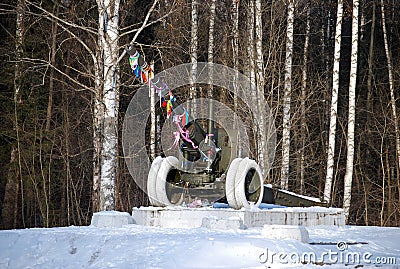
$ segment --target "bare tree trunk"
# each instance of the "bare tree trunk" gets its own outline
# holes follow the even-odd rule
[[[250,101],[251,104],[256,104],[256,89],[254,88],[256,84],[255,77],[255,70],[254,59],[255,59],[254,50],[254,1],[252,0],[248,2],[247,24],[247,30],[248,34],[247,43],[247,48],[248,72],[248,76],[250,80],[250,95],[252,99]]]
[[[101,48],[103,51],[104,74],[103,95],[104,114],[101,162],[100,200],[100,210],[114,210],[115,206],[115,181],[117,161],[118,119],[118,80],[119,82],[118,66],[119,46],[118,48],[119,32],[119,0],[112,1],[106,0],[97,0],[99,15],[104,17],[100,19],[99,32],[103,30],[101,34]]]
[[[24,53],[23,49],[25,25],[24,26],[25,12],[25,4],[24,0],[17,0],[16,15],[15,53],[16,53],[14,76],[14,129],[16,133],[16,142],[12,147],[10,157],[10,163],[5,190],[3,205],[1,214],[2,214],[3,225],[5,229],[16,228],[18,217],[18,203],[19,193],[21,193],[21,205],[23,208],[24,202],[24,194],[22,174],[20,140],[19,127],[18,106],[21,102],[21,80],[22,72],[21,59]],[[25,227],[24,213],[22,212],[23,227]]]
[[[384,40],[385,51],[386,55],[388,70],[389,87],[390,95],[391,102],[392,114],[395,130],[395,141],[396,147],[397,163],[398,171],[400,168],[400,137],[396,107],[396,101],[394,85],[393,73],[393,69],[390,50],[389,49],[387,32],[385,18],[385,9],[384,2],[385,1],[381,0],[381,12],[382,24]]]
[[[214,60],[214,36],[215,20],[216,0],[211,0],[210,12],[209,29],[209,33],[208,54],[208,63],[212,65]],[[212,99],[213,99],[213,87],[212,83],[213,79],[213,72],[209,72],[208,76],[209,82],[207,96],[207,98]],[[214,104],[210,102],[209,107],[208,116],[209,120],[214,118]],[[208,126],[207,134],[213,134],[214,132],[214,123],[212,120]],[[208,168],[210,168],[212,164],[211,162],[208,162]]]
[[[54,69],[55,68],[51,68],[50,72],[49,81],[49,93],[47,111],[46,121],[46,125],[45,127],[46,131],[49,131],[51,126],[52,110],[53,104],[54,82]],[[56,60],[57,42],[57,35],[58,25],[56,21],[52,21],[51,48],[51,56],[50,63],[52,67],[56,66],[55,65]],[[55,16],[58,16],[58,5],[56,4],[55,3],[54,8]]]
[[[343,206],[345,213],[346,222],[348,221],[350,208],[351,204],[351,192],[353,179],[354,159],[354,140],[355,118],[355,101],[356,97],[355,94],[356,90],[357,74],[358,52],[358,29],[359,25],[358,21],[359,17],[359,0],[353,0],[353,7],[352,30],[352,37],[351,60],[350,74],[349,91],[349,106],[348,121],[347,144],[347,150],[346,171],[344,179],[344,185]]]
[[[340,60],[341,32],[342,28],[343,6],[343,0],[338,0],[337,14],[337,18],[335,36],[334,58],[333,75],[332,95],[331,100],[330,117],[330,121],[328,143],[327,171],[326,176],[324,194],[324,200],[331,204],[331,197],[334,167],[335,147],[336,126],[337,118],[338,93],[339,87],[339,68]]]
[[[367,87],[368,91],[367,96],[367,108],[368,110],[367,113],[368,116],[371,111],[371,101],[372,87],[373,71],[373,67],[374,47],[374,36],[375,32],[376,10],[376,5],[375,0],[373,0],[372,3],[373,7],[372,12],[372,17],[370,35],[370,44],[369,48],[368,65],[368,70]]]
[[[154,88],[153,90],[152,85],[150,90],[149,88],[150,94],[150,117],[151,121],[150,132],[150,156],[153,161],[156,157],[156,98]],[[153,71],[154,69],[154,63],[151,63],[150,66]]]
[[[366,127],[366,131],[369,132],[369,126],[371,126],[371,116],[373,112],[372,100],[373,86],[372,84],[374,75],[373,73],[374,59],[374,47],[375,35],[376,13],[376,4],[375,0],[372,0],[372,14],[370,34],[370,39],[368,59],[368,68],[367,87],[366,114],[366,121],[365,125]],[[370,156],[370,150],[368,147],[366,150],[366,159],[368,160]],[[366,214],[365,218],[366,220],[366,225],[368,225],[368,212],[366,207]]]
[[[329,46],[333,39],[330,22],[331,21],[332,13],[329,7],[327,11],[322,13],[324,22],[321,24],[325,27],[321,27],[321,38],[322,50],[323,58],[325,66],[325,73],[324,77],[325,81],[324,86],[325,89],[323,95],[324,104],[323,111],[323,125],[321,135],[322,146],[324,155],[328,152],[329,142],[328,134],[329,132],[329,120],[330,108],[329,93],[331,92],[330,73],[330,64],[331,56]],[[320,177],[326,177],[325,173],[326,171],[325,167],[320,166]],[[323,182],[320,181],[318,185],[319,193],[321,193],[321,186]]]
[[[232,3],[231,11],[233,24],[233,36],[232,40],[233,62],[233,69],[238,70],[239,66],[239,58],[238,60],[239,54],[239,0],[233,0]],[[238,75],[235,75],[234,88],[234,112],[235,110],[234,119],[234,123],[233,128],[236,128],[237,115],[238,107],[237,86],[236,84],[238,79]]]
[[[3,229],[9,229],[16,228],[17,223],[18,209],[18,202],[19,186],[18,177],[20,177],[18,169],[18,151],[16,147],[12,147],[11,156],[9,164],[9,169],[7,177],[7,181],[2,208],[2,211]]]
[[[386,171],[384,161],[384,148],[383,150],[384,143],[383,138],[381,138],[380,151],[380,161],[382,173],[382,197],[380,215],[380,226],[384,226],[384,216],[385,202],[386,204],[385,197],[385,192],[386,186],[385,182],[386,176]],[[386,151],[387,153],[387,149],[386,147]]]
[[[257,151],[258,162],[263,173],[265,177],[266,176],[264,171],[266,171],[268,164],[268,160],[267,137],[265,119],[262,115],[264,115],[266,108],[262,106],[264,98],[264,86],[265,82],[264,77],[264,70],[263,47],[262,43],[263,39],[262,34],[263,30],[262,15],[262,9],[261,0],[255,0],[255,15],[256,53],[256,75],[257,107],[259,112],[259,116],[256,119],[258,134],[257,133],[258,142]]]
[[[293,41],[294,7],[294,0],[289,0],[287,8],[288,11],[287,18],[286,45],[285,68],[284,97],[283,98],[283,120],[282,143],[282,154],[281,177],[281,188],[288,189],[289,175],[290,134],[291,125],[290,121],[291,91],[292,75]]]
[[[95,93],[93,97],[93,144],[94,148],[93,157],[93,183],[92,204],[93,212],[100,211],[100,192],[101,170],[102,132],[103,127],[103,116],[102,118],[104,108],[102,104],[101,78],[96,76],[95,87]],[[97,73],[100,77],[100,71],[99,73],[100,66],[95,66],[95,74]]]
[[[16,134],[17,151],[18,161],[18,169],[19,183],[16,183],[16,187],[14,197],[14,228],[17,224],[18,204],[18,189],[21,194],[21,207],[23,208],[25,204],[24,193],[24,185],[22,171],[21,149],[19,128],[18,104],[22,103],[20,90],[22,86],[21,80],[22,74],[21,57],[22,59],[24,51],[23,49],[25,26],[24,22],[25,18],[25,0],[18,0],[17,5],[16,35],[16,61],[15,65],[14,88],[14,126]],[[25,217],[23,209],[21,213],[22,219],[23,227],[25,227]],[[9,180],[17,181],[17,177],[15,178],[9,178]]]
[[[190,80],[191,85],[189,95],[190,102],[189,100],[188,105],[191,110],[191,114],[196,116],[196,104],[197,92],[196,87],[193,82],[196,80],[197,74],[197,66],[198,34],[198,12],[197,10],[198,4],[197,0],[192,0],[191,9],[191,33],[190,52],[190,56],[192,67],[191,69]]]
[[[300,173],[300,193],[303,194],[305,189],[304,187],[305,183],[305,153],[306,139],[308,131],[306,119],[306,109],[307,87],[307,74],[308,54],[308,50],[310,34],[310,7],[307,7],[307,19],[306,26],[305,39],[303,53],[302,79],[301,90],[301,140]]]
[[[215,20],[216,4],[216,0],[211,0],[210,11],[209,29],[208,46],[208,63],[212,64],[214,61],[214,36]],[[212,99],[212,85],[210,85],[208,93],[208,97]],[[210,83],[213,79],[212,76],[214,75],[211,71],[208,75],[209,77]]]
[[[103,130],[103,117],[104,113],[103,98],[103,60],[102,43],[104,39],[104,28],[105,22],[104,11],[101,2],[97,2],[99,11],[99,16],[98,41],[95,58],[93,63],[95,80],[94,85],[93,108],[93,145],[94,149],[93,156],[93,184],[92,203],[93,213],[102,210],[100,206],[100,194],[101,172],[101,156],[102,152]]]

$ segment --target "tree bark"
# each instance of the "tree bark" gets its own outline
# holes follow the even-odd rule
[[[21,84],[22,70],[21,61],[24,52],[23,48],[25,27],[24,23],[25,17],[25,4],[24,0],[18,0],[16,8],[16,22],[15,45],[15,52],[16,56],[14,68],[14,128],[16,136],[16,141],[12,146],[9,165],[10,165],[7,176],[7,181],[5,189],[4,199],[2,209],[3,228],[7,229],[16,228],[18,219],[18,207],[19,193],[21,193],[21,205],[24,205],[23,181],[22,177],[21,156],[20,140],[19,127],[18,106],[22,101],[21,96]],[[22,213],[23,226],[25,227],[24,213]]]
[[[239,11],[239,0],[233,0],[232,3],[231,10],[233,25],[233,32],[232,45],[233,65],[233,69],[238,70],[239,66]],[[233,87],[234,91],[234,100],[233,98],[234,106],[234,123],[233,128],[237,127],[238,114],[237,116],[238,108],[237,86],[238,75],[235,75]]]
[[[300,193],[303,194],[305,187],[305,154],[306,140],[308,131],[306,117],[306,109],[307,87],[307,74],[308,54],[308,50],[310,34],[310,7],[307,7],[307,17],[306,26],[305,39],[303,53],[302,79],[301,90],[301,140],[300,173]]]
[[[154,90],[152,86],[149,90],[150,92],[150,117],[151,121],[150,132],[150,154],[151,160],[154,160],[156,157],[156,108],[156,98]],[[154,70],[154,64],[153,61],[150,65],[150,69]]]
[[[52,67],[50,71],[49,82],[49,93],[47,111],[46,120],[46,124],[45,128],[47,132],[49,131],[51,126],[52,112],[53,103],[54,83],[54,68],[56,60],[57,42],[57,35],[58,25],[56,21],[52,21],[51,48],[51,56],[50,63]],[[54,8],[55,16],[58,16],[58,5],[56,4],[55,3]]]
[[[254,87],[256,86],[255,75],[255,66],[254,62],[255,58],[254,47],[254,21],[255,23],[254,16],[255,16],[254,12],[254,1],[252,0],[248,3],[247,26],[248,37],[247,42],[247,57],[248,67],[247,65],[248,76],[250,80],[250,94],[251,98],[250,103],[253,105],[257,104],[256,99],[256,90]]]
[[[388,73],[389,84],[390,98],[390,102],[392,110],[392,114],[395,130],[395,143],[396,149],[397,163],[398,171],[400,168],[400,137],[396,107],[396,101],[394,85],[393,70],[391,55],[388,42],[388,36],[386,27],[385,14],[385,9],[384,2],[385,1],[381,0],[381,14],[384,42],[385,52],[387,61]]]
[[[265,122],[266,119],[263,116],[265,113],[266,108],[262,106],[264,98],[264,86],[265,82],[264,75],[264,68],[263,47],[262,43],[263,39],[262,32],[263,32],[262,13],[262,9],[261,0],[255,0],[255,25],[256,43],[255,41],[256,49],[256,78],[257,110],[259,111],[259,115],[256,119],[257,128],[258,132],[257,136],[258,140],[257,153],[258,158],[258,162],[262,171],[265,177],[265,171],[267,171],[268,161],[267,136],[267,130]]]
[[[190,56],[192,67],[191,69],[190,80],[191,87],[190,88],[188,105],[192,115],[196,115],[196,104],[197,92],[196,87],[193,82],[196,81],[197,73],[197,63],[198,39],[198,4],[197,0],[192,0],[191,7],[191,33],[190,52]]]
[[[99,28],[103,30],[101,34],[101,42],[100,46],[103,53],[103,75],[104,77],[102,105],[104,106],[104,119],[102,131],[103,138],[102,142],[101,167],[100,196],[100,210],[114,210],[115,206],[115,181],[117,161],[118,117],[118,82],[119,78],[118,69],[118,63],[119,49],[118,45],[119,35],[119,0],[110,1],[108,0],[97,0],[99,13],[99,18],[101,15]]]
[[[216,0],[211,0],[210,11],[209,29],[208,56],[208,63],[212,65],[214,61],[214,38],[215,18],[216,4]],[[213,87],[212,83],[214,79],[213,74],[214,76],[213,72],[209,72],[208,75],[209,84],[208,87],[207,98],[212,99],[213,99]],[[214,103],[211,102],[209,105],[208,118],[212,120],[213,118],[214,120]],[[214,134],[214,121],[209,121],[207,133],[210,134]],[[208,162],[208,166],[206,167],[210,168],[212,164],[211,162]]]
[[[284,86],[283,109],[283,120],[282,143],[282,154],[281,177],[281,188],[288,189],[289,176],[290,140],[291,118],[290,114],[291,98],[292,73],[293,43],[294,9],[294,0],[289,0],[287,8],[287,21],[285,63],[285,79]]]
[[[342,28],[343,6],[343,0],[338,0],[337,13],[337,17],[335,35],[334,59],[333,74],[333,80],[331,101],[330,116],[330,120],[328,142],[327,170],[326,175],[325,187],[324,192],[324,200],[331,204],[331,197],[334,168],[335,146],[336,127],[337,117],[338,96],[339,86],[339,69],[341,48],[341,34]]]
[[[358,30],[359,25],[358,21],[359,17],[359,0],[353,0],[353,7],[352,30],[352,35],[351,62],[350,71],[349,94],[349,107],[348,120],[347,143],[347,150],[346,171],[344,179],[344,185],[343,206],[345,214],[346,221],[348,221],[350,208],[351,204],[351,192],[353,179],[354,157],[354,140],[355,118],[355,106],[357,79],[358,50]]]
[[[212,64],[214,61],[214,38],[215,18],[216,4],[216,0],[211,0],[210,11],[209,29],[208,46],[208,63]],[[212,85],[210,85],[208,92],[208,98],[212,98],[213,93],[212,90]],[[212,82],[213,80],[213,74],[211,71],[208,75],[209,77],[209,81]]]

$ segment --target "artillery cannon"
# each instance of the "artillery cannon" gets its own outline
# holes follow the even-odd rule
[[[163,158],[159,156],[152,163],[148,177],[147,186],[150,203],[155,206],[163,206],[178,205],[190,202],[190,198],[196,198],[203,201],[213,202],[218,201],[227,202],[230,207],[237,209],[244,207],[250,207],[253,203],[256,207],[261,203],[263,196],[263,176],[259,166],[255,161],[248,158],[236,158],[238,138],[237,130],[226,130],[222,128],[215,128],[213,118],[213,104],[211,101],[208,106],[207,132],[201,125],[201,121],[189,117],[185,119],[186,123],[183,127],[184,133],[188,136],[180,135],[181,144],[180,149],[181,153],[179,158],[172,156]],[[175,115],[184,115],[186,111],[174,98],[172,102],[173,111]]]
[[[238,209],[245,207],[257,206],[261,203],[277,203],[290,206],[301,206],[326,205],[326,204],[276,188],[270,188],[264,184],[264,177],[259,165],[255,161],[248,158],[238,158],[238,153],[239,134],[238,130],[218,127],[214,123],[214,103],[209,101],[207,109],[207,120],[201,119],[194,119],[189,113],[190,104],[186,107],[181,106],[167,89],[158,90],[159,97],[169,95],[169,113],[173,114],[174,120],[178,127],[180,132],[176,132],[176,144],[179,144],[179,156],[156,157],[151,164],[146,183],[150,204],[154,206],[168,206],[186,204],[200,200],[203,206],[205,201],[211,202],[227,202],[231,208]],[[152,71],[141,55],[134,48],[126,49],[130,56],[130,62],[136,76],[152,88],[161,89],[162,86],[153,80],[151,75]],[[131,152],[129,145],[126,152]],[[274,127],[269,129],[274,133]],[[271,148],[275,145],[274,139]]]

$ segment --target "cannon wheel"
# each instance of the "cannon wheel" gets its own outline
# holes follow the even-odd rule
[[[164,206],[170,206],[174,205],[179,204],[183,201],[183,193],[178,198],[174,197],[169,197],[170,188],[174,188],[174,182],[179,181],[179,171],[175,168],[178,167],[179,162],[177,158],[173,156],[169,156],[164,158],[161,164],[157,174],[156,189],[156,196],[158,201]]]
[[[263,196],[263,178],[261,170],[259,166],[255,161],[248,158],[244,158],[240,163],[237,169],[235,180],[235,196],[238,207],[250,208],[253,203],[257,207],[259,206],[262,200]]]
[[[259,166],[255,161],[248,158],[240,159],[242,158],[235,158],[231,163],[228,170],[226,178],[226,196],[228,203],[230,207],[235,209],[239,209],[243,207],[250,208],[252,203],[253,204],[258,207],[262,201],[263,193],[263,178],[261,170]]]
[[[243,159],[241,158],[236,158],[230,163],[226,177],[225,189],[226,197],[228,203],[230,207],[236,209],[240,209],[236,200],[235,195],[236,175],[240,164]]]
[[[153,160],[148,176],[147,185],[147,192],[149,199],[151,205],[156,206],[162,206],[162,205],[158,200],[156,194],[156,189],[157,175],[161,165],[164,159],[160,155]]]

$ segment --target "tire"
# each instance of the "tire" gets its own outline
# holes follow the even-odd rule
[[[262,200],[263,196],[263,178],[261,170],[259,166],[255,161],[248,158],[245,158],[240,162],[235,179],[235,196],[238,208],[242,208],[240,207],[250,208],[252,203],[257,207],[259,206]]]
[[[168,198],[166,185],[169,184],[167,180],[169,173],[173,170],[177,170],[176,167],[178,167],[179,162],[177,158],[173,156],[169,156],[165,158],[164,158],[161,164],[157,174],[156,189],[156,196],[158,201],[161,205],[162,206],[170,206],[174,205]]]
[[[230,164],[228,168],[228,171],[226,176],[225,189],[225,193],[227,201],[230,207],[234,209],[240,209],[236,200],[235,195],[236,176],[238,169],[239,166],[243,159],[241,158],[235,158]]]
[[[156,195],[156,187],[157,175],[160,168],[160,166],[164,159],[160,155],[153,160],[148,176],[147,185],[147,192],[149,199],[151,205],[156,206],[162,206],[162,204],[158,202],[158,199]]]

